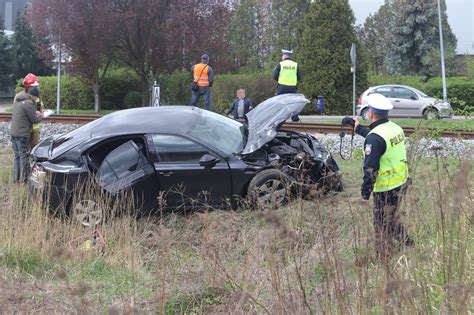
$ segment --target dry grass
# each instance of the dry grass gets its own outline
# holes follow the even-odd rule
[[[107,312],[111,314],[130,313],[253,313],[284,314],[349,313],[353,314],[382,313],[473,313],[474,203],[472,161],[438,159],[418,161],[414,165],[414,183],[403,203],[404,221],[416,240],[415,248],[398,248],[387,261],[375,260],[371,211],[358,203],[362,161],[341,162],[346,181],[346,191],[336,196],[311,201],[295,200],[288,206],[277,210],[201,211],[189,215],[169,214],[136,220],[126,216],[115,217],[99,227],[103,238],[88,250],[83,244],[94,232],[80,227],[65,218],[52,217],[32,201],[24,187],[11,183],[9,169],[5,167],[0,170],[0,207],[0,312],[85,313]],[[10,154],[1,154],[1,165],[10,165]]]

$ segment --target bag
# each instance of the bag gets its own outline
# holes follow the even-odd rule
[[[206,65],[202,70],[197,80],[198,81],[193,81],[191,84],[191,90],[192,92],[196,92],[200,89],[199,88],[198,82],[201,77],[203,72],[208,66]]]
[[[199,90],[199,86],[197,82],[195,81],[194,80],[191,84],[191,91],[196,92]]]

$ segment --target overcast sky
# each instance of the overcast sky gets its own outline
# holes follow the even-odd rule
[[[461,54],[466,53],[474,54],[474,0],[446,0],[447,6],[448,21],[453,31],[457,38],[458,42],[457,52]],[[349,0],[354,12],[356,19],[356,24],[363,24],[366,17],[370,14],[375,13],[384,2],[384,0]]]

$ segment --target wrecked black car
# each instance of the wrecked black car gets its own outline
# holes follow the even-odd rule
[[[29,181],[30,191],[43,197],[52,209],[71,215],[85,225],[101,220],[103,214],[95,198],[73,197],[90,181],[96,189],[112,197],[127,193],[132,195],[136,214],[147,214],[158,208],[186,209],[205,206],[218,207],[229,205],[234,207],[244,200],[250,200],[253,205],[281,205],[296,193],[304,196],[315,190],[325,193],[342,190],[340,169],[326,148],[312,135],[283,130],[279,127],[286,119],[300,112],[309,101],[301,94],[289,94],[272,97],[247,114],[248,126],[221,115],[195,107],[185,106],[147,107],[120,111],[104,116],[69,133],[44,139],[32,151],[32,169]]]

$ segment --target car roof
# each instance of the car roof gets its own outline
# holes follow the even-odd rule
[[[406,85],[398,84],[387,84],[383,85],[380,85],[371,87],[370,89],[373,89],[381,87],[402,87],[410,89],[414,89],[415,88]]]
[[[145,107],[123,110],[114,112],[92,122],[90,136],[94,138],[99,137],[126,134],[149,133],[176,133],[183,134],[187,133],[201,115],[203,110],[197,107],[191,106],[159,106],[157,107]]]

